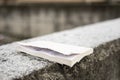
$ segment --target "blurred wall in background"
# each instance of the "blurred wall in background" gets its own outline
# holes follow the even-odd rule
[[[0,8],[0,32],[3,33],[17,37],[21,37],[25,38],[38,36],[48,34],[54,32],[77,27],[83,25],[94,23],[102,21],[116,18],[120,17],[120,5],[118,4],[103,3],[99,3],[89,4],[89,1],[86,5],[86,3],[78,3],[62,4],[57,3],[51,4],[27,4],[21,5],[23,4],[17,5],[10,4],[10,5],[3,3],[5,5],[1,5]],[[109,0],[111,1],[113,0]]]

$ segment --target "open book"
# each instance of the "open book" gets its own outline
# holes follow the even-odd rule
[[[71,67],[77,62],[78,62],[84,57],[92,53],[93,53],[93,49],[91,48],[82,47],[78,46],[66,45],[67,44],[56,43],[48,41],[34,41],[36,42],[22,43],[18,43],[19,47],[17,49],[22,52],[24,52],[31,55],[36,56],[47,59],[51,61],[57,62],[58,63],[67,65]]]

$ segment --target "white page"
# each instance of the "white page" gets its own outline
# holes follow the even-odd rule
[[[69,45],[58,43],[56,43],[48,41],[33,41],[35,42],[23,43],[17,43],[21,46],[17,49],[20,51],[36,56],[41,57],[47,59],[51,61],[58,62],[58,63],[67,65],[71,67],[77,62],[78,62],[84,57],[92,53],[93,53],[93,49],[91,48],[82,47]]]
[[[80,54],[84,53],[90,49],[93,49],[91,48],[82,47],[69,45],[64,44],[56,43],[48,41],[36,41],[36,42],[22,43],[18,43],[22,45],[34,46],[42,48],[46,48],[51,50],[56,51],[62,54],[67,55],[76,54]]]

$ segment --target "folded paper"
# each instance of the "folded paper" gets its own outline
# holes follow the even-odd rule
[[[78,62],[84,57],[92,53],[93,53],[93,49],[91,48],[89,48],[77,46],[70,45],[58,43],[47,41],[34,41],[36,42],[22,43],[18,43],[19,47],[17,49],[22,52],[24,52],[31,55],[36,56],[47,59],[51,61],[57,62],[58,63],[67,65],[71,67],[77,62]]]

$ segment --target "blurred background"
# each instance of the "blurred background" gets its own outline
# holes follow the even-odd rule
[[[120,17],[120,0],[0,0],[0,45],[15,41],[29,38],[33,37],[40,36],[63,30],[70,29],[74,28],[79,26],[86,25],[107,20],[118,18]]]

